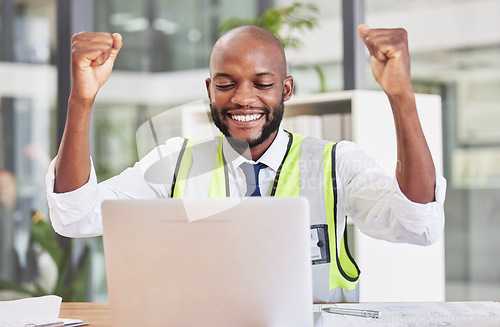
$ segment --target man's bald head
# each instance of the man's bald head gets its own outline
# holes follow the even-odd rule
[[[214,63],[214,59],[223,54],[226,55],[230,54],[234,56],[243,55],[245,51],[249,50],[243,46],[251,44],[253,45],[258,44],[261,48],[265,49],[266,53],[274,59],[280,68],[280,74],[285,78],[287,73],[285,52],[281,43],[277,37],[265,29],[251,25],[247,25],[232,29],[225,33],[218,39],[213,48],[210,59],[210,69],[212,70]]]

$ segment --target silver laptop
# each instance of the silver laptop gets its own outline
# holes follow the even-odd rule
[[[239,326],[258,327],[309,327],[313,325],[312,284],[308,201],[303,198],[258,198],[237,199],[172,199],[150,200],[116,200],[104,202],[102,206],[103,222],[103,237],[111,312],[113,326],[200,326],[235,327]]]

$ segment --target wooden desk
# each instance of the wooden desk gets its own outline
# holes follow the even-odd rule
[[[80,303],[66,302],[61,303],[60,315],[58,315],[62,318],[79,319],[90,323],[90,327],[111,327],[111,323],[110,308],[109,303],[98,303],[84,302]]]

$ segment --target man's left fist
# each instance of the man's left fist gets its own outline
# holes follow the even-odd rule
[[[398,96],[413,93],[410,78],[410,60],[406,30],[401,28],[393,29],[372,29],[363,23],[358,28],[359,34],[370,54],[371,69],[375,79],[387,94],[393,96]]]

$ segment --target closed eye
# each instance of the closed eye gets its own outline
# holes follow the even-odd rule
[[[228,89],[234,85],[232,84],[224,84],[222,85],[216,85],[217,88],[223,90]]]
[[[256,87],[261,88],[269,88],[273,86],[275,84],[273,83],[269,84],[254,84]]]

